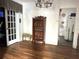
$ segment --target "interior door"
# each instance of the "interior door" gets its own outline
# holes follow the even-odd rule
[[[16,42],[17,42],[16,35],[16,20],[15,15],[15,11],[9,10],[8,9],[7,14],[6,26],[7,30],[7,45],[10,45]]]
[[[17,21],[16,28],[16,36],[17,34],[16,39],[19,41],[17,42],[22,41],[22,14],[20,13],[16,13],[16,20],[17,18],[16,23]]]

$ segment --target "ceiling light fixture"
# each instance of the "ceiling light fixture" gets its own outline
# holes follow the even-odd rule
[[[53,3],[54,0],[37,0],[35,1],[36,3],[36,7],[45,8],[52,7]]]

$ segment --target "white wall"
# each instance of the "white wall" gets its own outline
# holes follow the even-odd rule
[[[75,32],[74,35],[74,41],[73,39],[74,43],[73,41],[73,47],[76,48],[77,48],[77,42],[79,31],[79,8],[77,8],[77,12],[76,19],[74,32]]]
[[[74,8],[78,7],[79,1],[79,0],[61,0],[59,1],[60,5],[60,8]]]

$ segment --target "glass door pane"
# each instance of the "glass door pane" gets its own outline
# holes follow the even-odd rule
[[[7,30],[8,34],[8,40],[9,42],[15,40],[16,38],[16,24],[15,15],[15,11],[9,10],[7,12],[7,23],[8,27],[7,25],[8,29],[7,27],[8,32]]]

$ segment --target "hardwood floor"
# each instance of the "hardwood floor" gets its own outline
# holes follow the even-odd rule
[[[75,50],[69,47],[56,46],[52,45],[44,44],[46,45],[42,44],[34,44],[31,42],[25,41],[21,41],[23,42],[16,43],[8,47],[4,48],[0,48],[0,59],[78,59],[79,57],[79,50]]]
[[[65,40],[63,36],[59,36],[59,38],[58,45],[63,46],[73,47],[72,46],[73,41],[71,41]]]

